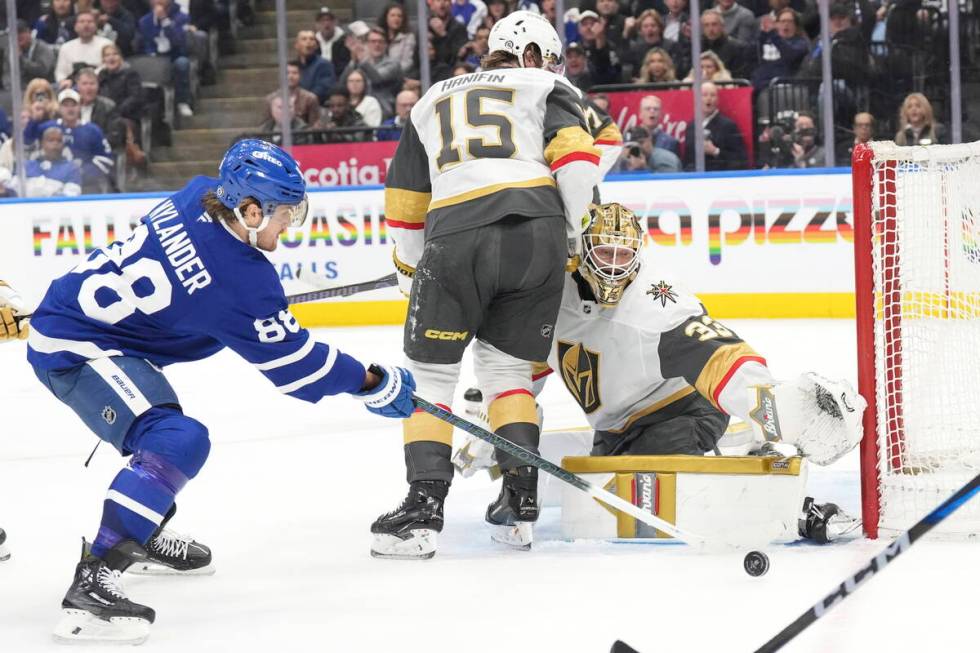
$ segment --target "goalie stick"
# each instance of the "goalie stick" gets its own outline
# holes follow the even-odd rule
[[[397,286],[396,272],[374,280],[350,284],[342,286],[326,287],[317,290],[290,295],[286,297],[288,305],[317,301],[337,297],[344,297],[367,291]],[[14,316],[18,322],[32,317],[33,313]],[[308,281],[311,277],[303,277]]]
[[[440,419],[489,443],[495,447],[544,472],[550,474],[584,492],[601,502],[694,547],[703,550],[732,550],[748,548],[758,548],[761,543],[758,528],[748,535],[750,539],[743,542],[720,536],[708,538],[684,530],[598,486],[567,470],[496,434],[466,420],[413,394],[416,407]],[[774,539],[770,536],[766,543]]]
[[[980,475],[977,475],[954,494],[902,534],[858,571],[847,578],[830,593],[801,615],[760,648],[754,653],[772,653],[779,650],[805,629],[849,596],[927,533],[969,500],[980,491]]]

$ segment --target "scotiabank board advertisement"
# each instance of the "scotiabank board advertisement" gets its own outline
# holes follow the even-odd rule
[[[716,317],[840,317],[853,315],[853,269],[850,174],[840,172],[815,174],[660,175],[606,182],[600,187],[604,201],[619,201],[637,212],[646,229],[645,259],[700,296]],[[39,302],[51,280],[69,271],[99,247],[127,237],[138,220],[165,197],[162,193],[55,200],[17,200],[0,202],[0,277],[18,288],[30,305]],[[378,188],[310,189],[310,217],[303,227],[284,234],[276,251],[268,255],[288,294],[313,289],[297,277],[300,272],[315,274],[324,285],[342,285],[376,279],[392,272],[392,242],[385,224],[383,190]],[[397,288],[388,288],[337,300],[295,307],[297,316],[308,325],[373,324],[398,323],[404,319],[405,303]]]
[[[307,183],[311,187],[358,186],[384,184],[388,166],[397,147],[397,141],[373,142],[294,146],[292,153],[299,164]]]

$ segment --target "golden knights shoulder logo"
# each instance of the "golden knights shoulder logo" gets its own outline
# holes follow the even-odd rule
[[[656,284],[651,284],[651,288],[645,293],[648,295],[653,295],[654,302],[660,300],[662,307],[666,306],[668,300],[676,304],[676,293],[672,290],[672,286],[662,280]]]
[[[601,400],[599,394],[599,353],[587,349],[580,343],[572,343],[564,341],[558,341],[558,354],[561,376],[566,386],[587,415],[601,407]]]

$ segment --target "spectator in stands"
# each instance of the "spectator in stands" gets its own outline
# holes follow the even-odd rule
[[[785,8],[779,11],[775,23],[766,23],[773,28],[760,33],[758,56],[760,63],[752,73],[751,81],[756,94],[766,88],[773,78],[788,78],[793,76],[806,56],[810,46],[803,34],[800,14],[790,8]]]
[[[817,137],[817,131],[814,116],[808,112],[799,112],[795,121],[793,136],[792,152],[794,161],[794,168],[812,168],[825,166],[825,152],[823,147],[818,144]]]
[[[367,127],[359,113],[351,108],[349,92],[344,88],[336,87],[330,91],[328,102],[330,116],[325,125],[325,129],[361,127]],[[326,133],[325,142],[330,143],[357,142],[367,140],[370,132],[364,131],[344,131],[346,132]]]
[[[664,131],[662,124],[662,100],[655,95],[647,95],[640,100],[637,125],[645,129],[652,148],[666,149],[678,157],[680,153],[679,141]]]
[[[431,65],[443,64],[450,69],[455,62],[457,54],[469,39],[466,27],[452,17],[450,0],[427,0],[430,16],[429,21],[430,53]]]
[[[487,15],[487,6],[480,0],[453,0],[451,8],[451,13],[456,20],[466,27],[468,37],[472,38],[477,28],[483,24],[483,20]]]
[[[859,86],[867,85],[871,80],[872,71],[869,51],[860,30],[854,26],[851,5],[846,2],[836,2],[829,8],[830,18],[831,55],[832,75],[835,80],[842,79],[847,83],[849,91],[853,91]],[[814,47],[801,64],[798,75],[805,78],[820,78],[822,74],[821,48],[819,35],[814,41]]]
[[[609,112],[610,102],[608,95],[604,93],[597,93],[590,96],[593,102],[598,108],[607,113]]]
[[[730,36],[726,33],[722,15],[718,9],[708,9],[702,13],[701,21],[703,38],[702,43],[702,51],[714,51],[734,77],[742,78],[751,75],[751,57],[748,45],[740,40]]]
[[[418,67],[416,63],[418,54],[416,35],[410,28],[403,6],[395,1],[387,4],[378,20],[378,25],[383,31],[388,42],[386,53],[391,60],[399,63],[403,77],[415,78],[418,73]]]
[[[29,82],[24,91],[23,98],[22,124],[26,124],[27,119],[41,121],[54,119],[58,112],[58,104],[53,87],[46,79],[36,78]],[[26,114],[29,118],[23,119]]]
[[[348,87],[351,92],[353,105],[369,125],[375,126],[380,124],[382,118],[394,115],[394,97],[404,83],[400,64],[386,55],[387,39],[383,30],[377,26],[371,27],[361,43],[351,51],[351,59],[340,81],[346,85],[346,78],[354,71],[360,72],[370,88],[363,91],[364,95],[370,95],[380,103],[381,113],[376,122],[372,122],[373,118],[360,109],[355,99],[356,93]]]
[[[677,46],[673,41],[665,40],[663,36],[663,20],[658,12],[653,9],[647,9],[640,15],[635,24],[637,33],[628,43],[623,56],[624,72],[633,78],[640,77],[644,64],[644,60],[652,49],[659,48],[670,54],[671,59],[673,59],[673,49]]]
[[[338,77],[346,66],[350,58],[350,53],[345,43],[346,32],[337,22],[335,15],[328,7],[321,7],[315,15],[316,30],[315,35],[320,48],[320,55],[334,67],[335,77]]]
[[[688,0],[665,0],[665,5],[667,10],[663,17],[664,23],[664,38],[674,42],[679,43],[690,38],[690,29],[689,16],[687,12],[688,4]]]
[[[462,62],[472,67],[474,71],[479,70],[482,57],[488,53],[488,40],[490,29],[482,24],[477,29],[472,41],[467,42],[463,47],[458,55],[458,59]]]
[[[187,47],[185,30],[190,18],[171,0],[152,0],[152,11],[141,17],[138,22],[138,30],[141,42],[141,53],[148,55],[169,58],[172,65],[174,81],[174,93],[178,111],[182,117],[193,117],[190,76],[191,68]]]
[[[112,41],[118,46],[123,56],[131,56],[134,52],[133,47],[136,34],[136,17],[129,10],[122,6],[120,0],[100,0],[101,12],[97,18],[98,33]]]
[[[682,170],[682,165],[678,156],[669,150],[655,147],[648,131],[643,126],[636,126],[627,131],[626,140],[617,171],[622,172],[678,172]]]
[[[287,63],[287,85],[291,103],[291,108],[295,116],[299,118],[311,129],[319,129],[321,125],[321,110],[320,103],[316,95],[300,86],[300,78],[301,74],[299,61],[292,60]],[[281,96],[280,90],[276,89],[265,96],[266,104],[265,113],[263,117],[266,121],[272,118],[272,103],[274,99]]]
[[[857,145],[871,142],[875,136],[875,119],[872,114],[865,112],[859,112],[854,117],[852,126],[853,132],[853,138],[837,143],[835,150],[836,162],[837,166],[851,167],[852,159],[853,152]]]
[[[711,81],[715,82],[728,81],[732,81],[732,75],[718,55],[714,51],[708,50],[703,52],[700,57],[700,64],[702,81]],[[693,71],[682,81],[689,82],[694,82]]]
[[[269,102],[269,116],[259,127],[259,131],[264,134],[270,134],[264,139],[277,145],[281,145],[283,141],[281,126],[281,121],[283,117],[283,103],[281,94],[274,93]],[[297,145],[305,145],[314,143],[313,135],[309,132],[309,125],[296,114],[292,95],[289,102],[290,110],[290,130],[292,137],[292,144]]]
[[[509,13],[509,8],[506,0],[487,0],[485,4],[487,5],[487,14],[482,21],[485,27],[492,28],[494,24]]]
[[[17,20],[17,39],[20,55],[21,86],[25,86],[29,81],[35,78],[41,78],[52,82],[56,59],[56,53],[50,44],[33,37],[31,27],[25,21]]]
[[[745,168],[747,164],[747,153],[743,138],[734,122],[718,110],[718,87],[712,82],[704,82],[701,88],[702,107],[704,118],[704,139],[705,169],[709,171],[718,170],[733,170]],[[685,141],[685,167],[689,170],[695,170],[695,127],[693,122],[687,126]]]
[[[639,73],[639,77],[635,80],[639,83],[664,83],[677,81],[675,67],[672,57],[665,49],[657,47],[650,50],[644,58]]]
[[[72,0],[52,0],[49,10],[35,23],[36,38],[52,45],[61,45],[77,37],[74,28],[75,15]]]
[[[336,79],[333,67],[320,54],[320,49],[313,30],[300,30],[297,34],[295,44],[296,59],[300,66],[300,86],[316,95],[321,104],[325,102],[328,97],[330,88],[334,85]]]
[[[97,67],[101,65],[101,51],[104,46],[113,42],[108,39],[96,34],[96,14],[92,11],[80,11],[75,18],[75,29],[78,37],[62,44],[58,52],[57,62],[55,68],[55,80],[61,89],[72,87],[74,74],[79,69],[85,67]]]
[[[416,92],[408,90],[403,90],[396,97],[395,109],[396,115],[384,121],[381,125],[389,129],[382,129],[377,131],[376,137],[378,141],[399,141],[402,130],[408,121],[411,110],[420,98]]]
[[[79,122],[85,124],[90,122],[99,126],[110,146],[114,150],[120,150],[125,138],[125,128],[115,102],[110,98],[100,95],[100,91],[98,77],[93,68],[82,68],[76,75],[76,87],[80,100],[80,115]]]
[[[475,72],[475,68],[471,64],[463,62],[458,62],[452,69],[450,77],[457,77],[463,75],[471,74]]]
[[[73,161],[67,160],[64,155],[65,144],[62,130],[55,126],[50,126],[42,132],[39,159],[30,159],[25,162],[26,197],[69,197],[81,195],[81,174],[78,165]],[[6,182],[9,188],[16,188],[16,176]]]
[[[588,61],[586,52],[582,45],[576,42],[571,42],[566,46],[565,53],[565,76],[572,84],[584,92],[589,90],[594,84],[592,73]]]
[[[620,4],[619,0],[596,0],[596,13],[605,23],[605,35],[611,46],[614,51],[619,52],[625,47],[627,29],[625,17],[620,12]]]
[[[732,0],[716,0],[715,6],[723,18],[726,33],[744,43],[755,43],[758,37],[756,19],[753,12]]]
[[[81,124],[80,119],[80,97],[77,91],[71,88],[60,91],[58,96],[59,108],[59,119],[42,122],[31,120],[24,129],[24,141],[28,144],[35,144],[49,127],[56,126],[63,132],[65,143],[70,153],[71,160],[79,162],[81,167],[82,187],[84,192],[107,192],[111,187],[110,173],[114,167],[113,153],[100,128],[93,123]]]
[[[579,23],[579,31],[583,39],[582,45],[585,49],[592,74],[594,84],[609,84],[621,82],[621,65],[613,43],[607,36],[607,20],[589,9],[580,14]]]
[[[383,116],[383,110],[378,100],[371,93],[368,82],[361,70],[353,70],[346,77],[344,86],[348,92],[350,105],[363,119],[366,125],[375,127],[381,124]]]
[[[120,115],[125,129],[124,138],[126,145],[127,162],[131,165],[139,167],[145,163],[145,154],[142,149],[141,126],[145,104],[140,75],[123,59],[120,48],[114,43],[104,47],[102,52],[103,64],[98,74],[99,94],[113,100]]]
[[[908,95],[903,102],[899,114],[899,127],[894,139],[897,145],[919,145],[942,144],[947,143],[946,132],[944,125],[934,120],[933,110],[929,101],[923,94],[915,92]]]

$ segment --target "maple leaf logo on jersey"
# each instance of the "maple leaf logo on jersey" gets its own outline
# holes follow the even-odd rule
[[[676,304],[676,293],[672,290],[672,286],[662,280],[656,284],[652,284],[650,289],[645,293],[653,296],[655,302],[659,300],[663,308],[666,306],[668,300]]]

